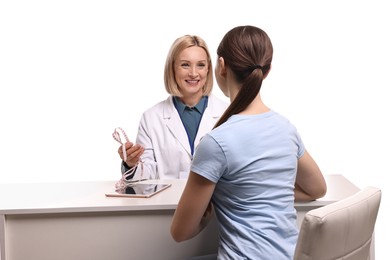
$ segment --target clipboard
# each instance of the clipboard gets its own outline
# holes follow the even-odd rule
[[[105,193],[106,197],[118,197],[137,198],[149,198],[164,190],[165,190],[170,187],[171,187],[172,184],[152,183],[135,183],[135,184],[127,186],[127,187],[121,190],[116,191],[109,193]]]

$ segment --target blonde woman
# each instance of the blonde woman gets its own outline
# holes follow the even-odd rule
[[[190,166],[195,148],[203,136],[212,129],[229,104],[211,94],[213,86],[213,68],[208,48],[204,40],[198,36],[192,35],[185,35],[175,40],[170,49],[166,61],[164,73],[165,88],[169,95],[167,99],[160,102],[144,112],[141,119],[135,144],[129,141],[124,145],[127,152],[123,153],[122,146],[118,148],[118,153],[122,160],[122,173],[127,172],[133,173],[127,179],[137,180],[142,178],[149,179],[175,179],[188,177]],[[137,164],[142,161],[142,167]]]

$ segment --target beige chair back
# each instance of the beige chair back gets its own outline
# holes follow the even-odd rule
[[[374,187],[366,187],[366,188],[349,197],[334,203],[307,212],[302,223],[295,252],[294,260],[365,260],[369,259],[371,242],[373,237],[374,228],[381,200],[381,190]]]

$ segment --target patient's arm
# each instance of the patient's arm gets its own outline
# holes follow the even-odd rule
[[[295,201],[309,201],[317,199],[322,197],[326,194],[327,186],[325,180],[321,171],[318,166],[314,160],[306,150],[304,154],[298,161],[298,166],[296,179],[295,190]]]

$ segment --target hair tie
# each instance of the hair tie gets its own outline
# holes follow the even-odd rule
[[[248,71],[251,72],[254,70],[259,69],[263,71],[263,67],[260,65],[254,65],[250,67],[249,67]]]

